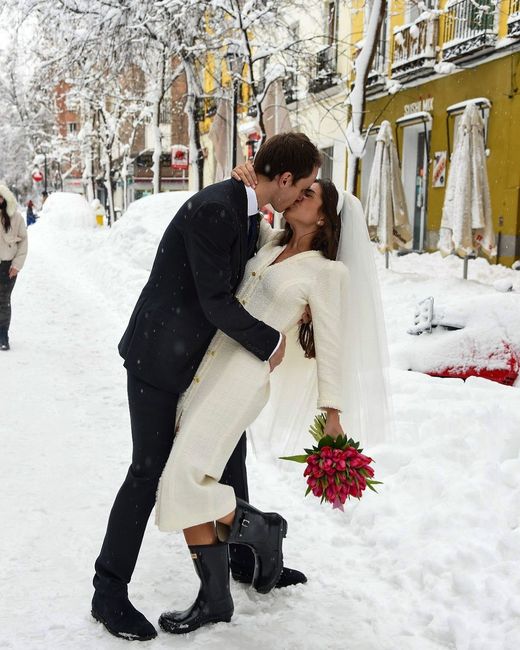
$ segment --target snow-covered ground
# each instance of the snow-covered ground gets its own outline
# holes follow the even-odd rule
[[[368,494],[359,502],[348,503],[344,515],[303,496],[304,482],[299,465],[249,456],[251,496],[258,506],[283,512],[290,523],[285,548],[286,564],[305,570],[310,580],[306,585],[262,596],[240,585],[232,586],[236,609],[232,623],[202,629],[183,639],[160,633],[150,648],[246,648],[382,650],[516,650],[520,645],[520,391],[483,380],[434,379],[405,369],[411,358],[420,356],[421,339],[407,335],[416,301],[433,294],[437,304],[492,304],[504,329],[520,317],[520,294],[497,294],[492,282],[509,277],[520,291],[520,274],[479,260],[470,263],[470,281],[461,280],[461,261],[432,255],[394,257],[387,272],[378,256],[393,367],[391,376],[395,415],[394,440],[366,451],[376,459],[377,478],[385,482],[378,494]],[[112,500],[125,474],[131,450],[124,372],[116,347],[151,263],[158,238],[175,208],[169,196],[159,210],[152,200],[132,205],[133,212],[110,231],[83,228],[60,229],[43,218],[30,229],[30,253],[13,295],[12,350],[0,356],[2,388],[0,472],[2,477],[0,556],[1,595],[0,648],[70,650],[123,648],[127,642],[110,637],[90,616],[92,564],[99,550]],[[160,534],[151,521],[131,588],[132,601],[154,622],[164,609],[188,606],[199,587],[181,536]]]

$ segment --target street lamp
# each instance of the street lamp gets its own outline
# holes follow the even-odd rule
[[[42,143],[40,146],[41,151],[44,157],[44,191],[47,196],[48,190],[48,175],[47,160],[48,146],[46,143]]]
[[[241,59],[239,55],[238,49],[235,44],[230,44],[227,52],[225,56],[229,73],[232,81],[233,100],[232,119],[232,169],[236,166],[237,158],[237,128],[238,106],[238,98],[240,85]]]

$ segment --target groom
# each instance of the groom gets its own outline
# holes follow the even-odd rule
[[[217,329],[221,330],[263,361],[269,362],[271,371],[282,361],[285,350],[285,336],[251,316],[234,296],[243,276],[247,260],[255,254],[259,225],[258,207],[270,203],[279,213],[296,201],[315,180],[321,161],[319,152],[303,133],[287,133],[273,136],[261,146],[255,158],[254,166],[259,182],[254,190],[232,179],[208,187],[197,193],[181,207],[166,230],[160,243],[149,279],[141,293],[119,346],[127,372],[127,385],[133,445],[132,462],[112,508],[104,541],[95,568],[92,614],[114,635],[131,640],[147,640],[156,636],[155,628],[129,601],[127,588],[132,576],[149,516],[154,505],[158,482],[173,444],[176,409],[179,397],[196,378],[195,373]],[[246,440],[243,436],[224,473],[222,480],[233,486],[238,497],[248,499],[245,460]],[[235,579],[243,582],[252,581],[254,559],[250,551],[231,547],[231,570]],[[298,571],[283,569],[279,586],[305,582],[305,576]]]

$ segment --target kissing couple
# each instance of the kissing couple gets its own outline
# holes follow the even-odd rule
[[[363,429],[367,393],[358,376],[364,363],[362,349],[367,348],[377,371],[381,370],[382,339],[377,339],[374,306],[379,296],[375,271],[362,258],[354,271],[343,256],[373,259],[359,202],[349,194],[341,197],[331,181],[317,178],[321,162],[320,152],[303,133],[284,133],[269,138],[258,150],[253,165],[235,169],[234,178],[200,190],[179,209],[161,238],[150,276],[138,300],[119,346],[126,370],[133,447],[132,462],[113,505],[101,551],[95,565],[92,615],[112,634],[130,640],[151,640],[157,633],[153,625],[129,602],[128,589],[152,507],[156,506],[155,522],[162,531],[183,531],[201,585],[197,598],[187,610],[162,613],[158,623],[165,632],[183,634],[210,623],[229,621],[233,615],[230,576],[264,594],[275,588],[307,582],[304,573],[283,566],[282,542],[287,533],[287,521],[278,513],[260,511],[249,502],[246,467],[246,430],[269,400],[270,374],[284,359],[287,333],[299,327],[298,338],[307,357],[316,358],[319,408],[327,413],[326,433],[334,438],[343,433],[340,413],[345,413],[348,430]],[[285,229],[275,231],[259,216],[259,207],[268,204],[284,215]],[[288,390],[287,407],[294,407],[297,397]],[[301,322],[309,306],[313,322]],[[372,403],[376,399],[372,372],[370,387]]]

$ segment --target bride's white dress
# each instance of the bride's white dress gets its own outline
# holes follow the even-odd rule
[[[222,518],[236,508],[234,489],[219,483],[223,470],[243,431],[254,421],[268,400],[270,379],[269,363],[261,361],[220,330],[214,337],[192,383],[183,396],[178,409],[176,438],[159,484],[156,507],[156,523],[162,531],[178,530]],[[303,252],[273,265],[284,248],[272,241],[261,248],[257,255],[248,262],[237,297],[252,315],[284,333],[296,326],[307,303],[312,311],[318,379],[318,406],[342,409],[341,362],[340,348],[342,311],[348,273],[344,263],[328,260],[318,251]]]

